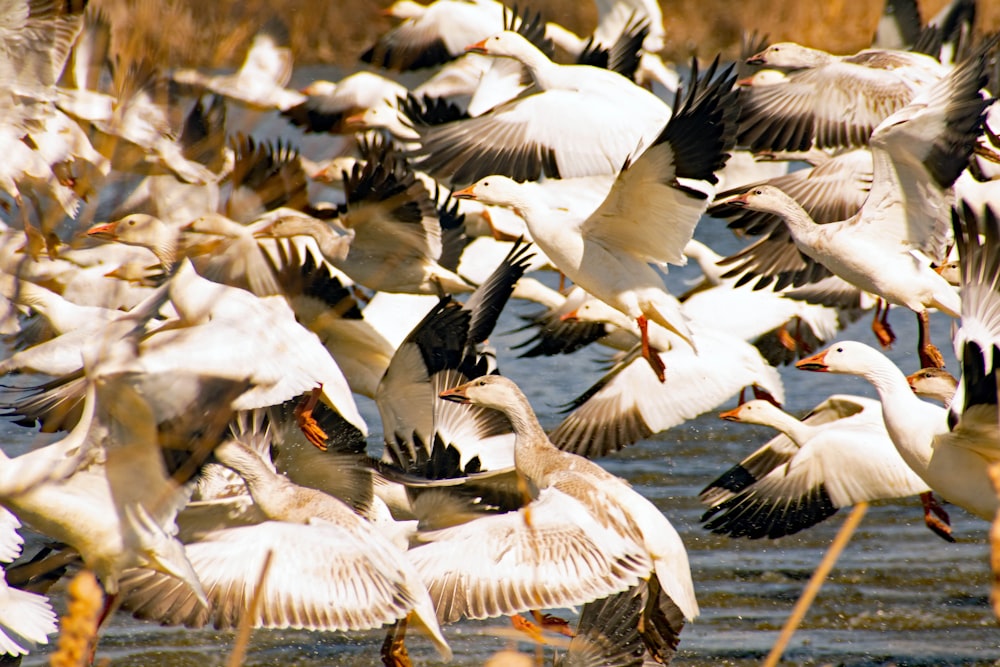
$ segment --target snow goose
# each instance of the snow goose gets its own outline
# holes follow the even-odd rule
[[[792,70],[783,84],[747,87],[741,101],[739,144],[755,150],[806,150],[814,146],[823,148],[863,146],[874,129],[884,119],[910,102],[916,93],[943,76],[948,70],[930,56],[905,51],[865,50],[851,56],[838,56],[790,42],[772,44],[748,60],[748,64]]]
[[[112,167],[119,171],[149,174],[171,173],[184,182],[202,184],[217,182],[221,176],[198,162],[187,158],[168,119],[166,110],[158,101],[164,83],[154,65],[147,61],[138,61],[115,70],[115,95],[106,95],[89,91],[62,91],[57,103],[58,107],[74,118],[90,133],[94,148],[111,161]]]
[[[506,30],[470,47],[474,51],[502,57],[515,58],[528,68],[535,86],[524,94],[477,117],[434,126],[414,126],[421,137],[414,166],[453,184],[468,184],[491,174],[503,174],[518,180],[536,180],[542,175],[558,178],[616,173],[638,147],[653,144],[670,114],[669,107],[656,96],[617,73],[587,65],[560,65],[553,62],[521,35]],[[621,121],[611,126],[605,122],[609,116]]]
[[[741,188],[722,191],[708,211],[709,215],[727,220],[729,228],[748,235],[764,237],[759,241],[720,261],[726,268],[723,277],[739,277],[738,286],[757,278],[755,286],[760,289],[774,283],[773,290],[780,291],[790,285],[796,286],[831,275],[824,266],[815,264],[804,265],[790,233],[780,216],[728,203],[730,197],[761,185],[770,185],[778,188],[798,202],[814,221],[822,224],[844,220],[856,214],[864,204],[872,187],[873,165],[871,150],[862,148],[845,152],[809,168],[797,170],[788,174],[746,184]]]
[[[632,333],[630,351],[620,358],[608,372],[579,397],[565,407],[571,411],[548,436],[559,449],[590,457],[602,456],[680,424],[718,406],[747,387],[753,386],[756,393],[780,402],[784,400],[783,384],[777,371],[767,363],[753,346],[721,330],[692,326],[693,335],[698,347],[698,354],[676,336],[654,325],[650,325],[649,336],[664,366],[668,368],[666,381],[661,383],[639,356],[637,331],[631,321],[601,302],[591,299],[581,304],[569,317],[614,323]]]
[[[801,421],[766,401],[753,400],[721,414],[721,418],[731,421],[769,426],[784,434],[773,439],[706,487],[699,495],[709,508],[700,519],[713,532],[752,539],[782,537],[815,525],[845,507],[864,501],[911,496],[930,492],[927,485],[901,458],[887,433],[878,401],[845,395],[835,395],[818,405]],[[951,542],[949,526],[930,512],[942,510],[931,504],[925,515],[928,527]]]
[[[361,71],[347,76],[335,83],[323,80],[314,81],[301,90],[307,96],[303,102],[282,111],[292,124],[302,127],[306,132],[324,132],[339,134],[351,132],[345,123],[347,118],[382,105],[395,105],[397,99],[407,97],[408,91],[405,86],[374,73]]]
[[[243,224],[219,213],[206,213],[179,225],[148,214],[134,213],[117,220],[92,226],[86,233],[89,237],[147,249],[158,259],[161,279],[183,259],[189,259],[201,274],[212,281],[247,290],[259,296],[286,295],[296,281],[291,278],[289,264],[293,262],[295,271],[301,269],[302,254],[311,259],[310,251],[292,244],[280,246],[264,232],[285,220],[302,219],[307,224],[323,225],[320,221],[293,209],[277,208]],[[331,239],[323,238],[314,245],[324,247],[330,255],[343,254],[350,239],[345,236],[338,237],[331,232]],[[157,268],[146,263],[136,262],[153,276]],[[336,243],[342,243],[344,251],[337,249]]]
[[[374,290],[429,294],[471,292],[475,286],[438,262],[450,249],[444,246],[453,239],[442,230],[442,218],[431,195],[401,157],[385,144],[372,144],[373,156],[363,164],[355,164],[345,183],[347,203],[338,207],[336,216],[326,221],[297,218],[283,218],[258,232],[258,236],[283,237],[309,235],[319,240],[321,249],[327,247],[322,241],[329,238],[339,255],[343,252],[343,246],[337,239],[341,230],[351,239],[345,256],[325,256],[325,259],[359,283]]]
[[[438,626],[432,602],[416,570],[400,549],[341,500],[325,493],[296,484],[274,470],[255,451],[231,439],[213,448],[214,458],[241,475],[255,503],[268,521],[214,531],[185,547],[212,606],[207,609],[199,607],[188,592],[153,572],[133,572],[123,579],[126,606],[137,615],[172,625],[202,626],[211,621],[219,629],[237,627],[246,615],[253,613],[252,627],[287,628],[333,631],[370,629],[404,618],[411,612],[428,630],[443,659],[449,660],[452,653]],[[271,559],[267,577],[261,584],[261,602],[255,612],[251,606],[268,553]]]
[[[444,65],[435,73],[412,90],[416,96],[441,100],[445,99],[467,112],[467,116],[477,116],[514,97],[531,83],[521,64],[511,59],[498,59],[465,49],[464,53]],[[505,14],[504,22],[489,34],[504,30],[513,30],[522,34],[551,58],[556,54],[553,44],[546,36],[546,27],[542,22],[540,13],[522,20],[515,7],[514,11]]]
[[[52,87],[57,83],[64,68],[74,42],[83,26],[85,3],[70,5],[49,2],[45,0],[29,0],[25,2],[6,2],[2,10],[0,41],[2,54],[0,58],[0,79],[6,83],[5,93],[11,92],[21,95],[35,95],[50,96]]]
[[[199,276],[189,263],[183,261],[169,284],[171,302],[183,322],[198,325],[161,332],[165,338],[149,338],[143,345],[160,351],[160,360],[166,367],[180,363],[173,344],[193,346],[186,361],[195,368],[214,369],[222,377],[250,377],[255,386],[233,405],[237,409],[248,409],[278,404],[321,386],[322,399],[364,434],[367,430],[340,369],[315,335],[300,325],[283,297],[257,297],[243,290],[214,283]],[[221,344],[227,338],[232,338],[238,329],[245,333],[236,336],[243,344]],[[148,352],[144,358],[144,365],[150,369],[155,367]],[[258,332],[253,336],[246,335],[249,330]],[[247,329],[254,320],[258,324]]]
[[[931,488],[947,500],[982,518],[992,519],[998,507],[986,470],[990,462],[998,459],[996,452],[978,445],[982,440],[977,438],[975,422],[967,424],[963,431],[961,423],[954,432],[948,431],[947,410],[923,401],[912,392],[903,373],[887,357],[867,345],[852,341],[842,341],[813,356],[797,362],[798,369],[859,375],[873,384],[881,399],[886,427],[902,458]],[[997,417],[994,405],[992,417]]]
[[[907,382],[915,394],[921,398],[933,400],[941,403],[948,409],[957,389],[958,380],[946,370],[937,368],[923,368],[907,376]]]
[[[117,595],[120,576],[126,568],[143,565],[177,578],[194,591],[195,599],[206,605],[204,594],[179,542],[172,536],[176,531],[174,517],[188,497],[165,472],[154,407],[141,396],[143,390],[134,385],[136,378],[92,369],[86,385],[85,409],[75,428],[59,446],[64,448],[67,440],[75,440],[75,459],[79,465],[62,479],[50,479],[24,490],[2,489],[0,501],[23,522],[43,534],[68,545],[79,553],[85,565],[97,575],[109,597]],[[13,460],[42,456],[51,460],[51,453],[40,449]]]
[[[527,399],[514,382],[500,375],[488,375],[442,392],[441,397],[447,400],[492,408],[503,413],[511,423],[515,435],[514,456],[515,466],[526,487],[540,500],[543,493],[554,491],[568,495],[583,507],[585,512],[611,531],[635,537],[653,563],[653,569],[662,588],[688,619],[693,619],[698,613],[686,551],[676,531],[661,511],[622,480],[585,458],[557,449],[547,437]],[[547,521],[545,513],[539,510],[520,520]]]
[[[800,298],[796,290],[777,292],[752,289],[749,285],[736,286],[738,282],[736,278],[724,278],[725,269],[717,264],[723,258],[701,242],[692,240],[685,249],[685,255],[696,260],[705,277],[679,297],[685,314],[702,329],[720,330],[755,345],[768,362],[775,366],[792,361],[805,351],[811,352],[834,338],[838,331],[857,319],[863,309],[859,292],[855,288],[855,300],[832,307]]]
[[[375,398],[382,420],[389,458],[395,463],[406,468],[429,457],[437,441],[456,450],[460,457],[458,464],[464,471],[475,457],[475,468],[485,471],[513,467],[511,430],[494,411],[462,409],[436,398],[439,392],[487,372],[488,364],[482,357],[478,348],[490,335],[501,312],[531,260],[530,244],[519,243],[512,246],[508,253],[463,305],[448,299],[441,299],[412,330],[398,347],[380,383]]]
[[[235,73],[227,75],[206,76],[197,70],[182,69],[172,72],[171,77],[175,83],[209,90],[237,102],[259,110],[276,109],[284,111],[304,101],[304,95],[285,88],[291,77],[293,68],[293,56],[287,27],[275,16],[254,36],[243,62]]]
[[[360,56],[361,61],[379,67],[401,71],[424,68],[445,63],[461,55],[467,45],[485,38],[504,28],[505,4],[491,0],[436,0],[428,5],[411,2],[397,2],[389,8],[388,14],[405,19],[401,24],[381,35],[374,44]]]
[[[134,345],[141,355],[123,359],[118,370],[147,374],[163,372],[192,372],[235,381],[249,381],[249,386],[234,403],[236,410],[273,406],[318,388],[318,396],[364,434],[368,430],[341,370],[317,337],[299,324],[284,296],[258,297],[244,290],[223,285],[202,278],[187,260],[183,260],[168,283],[150,299],[141,312],[124,315],[99,331],[87,332],[86,338],[63,355],[67,364],[76,367],[44,387],[44,392],[30,399],[32,405],[71,400],[71,406],[79,399],[80,385],[74,381],[83,365],[81,358],[88,350],[124,352]],[[145,322],[163,301],[166,295],[177,317],[151,335],[146,335]],[[305,414],[302,425],[310,424]]]
[[[658,357],[651,352],[646,331],[647,322],[653,321],[691,342],[690,332],[676,300],[666,292],[662,278],[648,262],[681,264],[685,262],[682,252],[707,204],[717,180],[715,172],[723,167],[733,142],[736,92],[732,88],[733,74],[729,68],[715,78],[717,62],[699,79],[695,67],[690,88],[678,110],[655,139],[636,159],[627,161],[604,200],[594,211],[557,211],[539,199],[537,184],[516,182],[505,176],[489,176],[452,195],[512,207],[525,219],[533,240],[562,273],[593,295],[636,320],[642,333],[643,355],[662,379],[664,374]],[[649,238],[660,239],[656,244],[649,244]]]
[[[886,356],[863,344],[851,341],[840,342],[796,364],[801,369],[858,375],[869,381],[879,393],[887,429],[902,457],[930,486],[947,500],[963,507],[977,516],[992,520],[998,508],[997,496],[986,471],[990,464],[1000,460],[1000,434],[998,426],[996,365],[1000,326],[997,316],[1000,285],[997,248],[1000,243],[1000,226],[995,215],[988,208],[980,222],[976,213],[966,210],[953,212],[953,222],[962,265],[962,325],[955,337],[956,350],[963,370],[958,390],[949,410],[921,401],[911,390],[903,373]],[[985,241],[979,238],[980,225],[984,227]]]
[[[917,99],[885,120],[873,133],[871,141],[874,164],[872,190],[857,214],[840,222],[817,225],[796,201],[776,187],[763,185],[725,202],[781,216],[808,268],[816,263],[850,283],[893,304],[904,305],[917,313],[920,330],[919,350],[922,366],[943,366],[943,360],[928,338],[928,309],[936,308],[955,318],[959,316],[960,300],[956,291],[929,265],[942,259],[949,232],[940,211],[949,204],[949,188],[966,164],[972,145],[981,130],[981,120],[986,103],[979,92],[985,82],[984,63],[987,51],[982,51],[923,92]],[[891,332],[874,327],[881,341],[891,343]]]
[[[134,213],[149,214],[176,225],[184,224],[201,215],[219,210],[222,201],[219,182],[212,182],[201,184],[187,183],[178,179],[171,174],[155,174],[144,177],[118,205],[107,215],[107,219],[118,219]],[[179,139],[186,157],[204,165],[213,173],[224,174],[231,170],[236,156],[226,145],[226,123],[227,117],[225,101],[219,94],[199,98],[187,114]]]

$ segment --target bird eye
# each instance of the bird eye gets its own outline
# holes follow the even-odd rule
[[[485,181],[481,184],[484,186],[488,186],[489,185],[489,181]]]
[[[488,383],[484,380],[480,380],[478,384],[480,386],[484,386]]]
[[[762,195],[763,193],[762,189],[757,189],[753,191],[755,195]]]
[[[843,352],[843,348],[842,347],[838,347],[837,349],[836,347],[836,352],[841,353]]]

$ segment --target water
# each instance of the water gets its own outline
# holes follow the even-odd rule
[[[915,498],[874,503],[787,648],[785,664],[865,666],[1000,665],[1000,631],[988,603],[989,585],[987,523],[949,506],[957,544],[947,544],[924,527],[919,502]],[[710,413],[601,460],[608,470],[627,479],[666,513],[687,545],[702,615],[684,629],[675,664],[695,666],[756,665],[766,655],[801,591],[847,512],[843,511],[813,529],[778,540],[736,540],[707,533],[697,523],[702,511],[697,491],[772,435],[768,429],[724,422]],[[225,664],[233,642],[233,633],[157,627],[119,613],[111,620],[103,636],[97,658],[119,667],[146,665],[206,667]],[[507,333],[520,325],[515,315],[532,309],[516,302],[508,307],[493,339],[503,372],[523,386],[545,426],[554,426],[560,419],[557,406],[584,391],[600,376],[599,362],[607,353],[596,348],[554,359],[519,360],[513,347],[527,336]],[[330,633],[255,630],[245,665],[254,666],[346,667],[376,664],[384,632]],[[789,410],[800,414],[836,391],[874,396],[870,386],[858,378],[810,373],[783,368]],[[510,641],[496,636],[508,623],[499,619],[482,622],[463,622],[444,628],[459,665],[479,665]],[[332,152],[336,143],[327,137],[305,136],[274,115],[235,116],[234,124],[259,136],[284,135],[314,158]],[[914,317],[896,308],[890,319],[900,339],[889,355],[908,372],[916,369]],[[724,253],[741,245],[719,221],[703,221],[695,236]],[[416,664],[441,664],[427,639],[413,635],[407,644]],[[950,321],[938,313],[932,317],[934,337],[947,354],[950,370],[957,366],[947,347]],[[6,423],[1,431],[11,445],[27,445],[35,435]],[[873,342],[866,317],[843,333],[842,338]],[[379,421],[371,402],[360,403],[371,429],[373,444],[380,441]],[[694,270],[672,269],[667,281],[678,293]],[[47,665],[50,646],[24,659],[24,665]],[[53,597],[60,612],[65,607],[60,588]],[[296,73],[303,82],[317,75],[316,70]],[[735,406],[734,398],[719,410]]]

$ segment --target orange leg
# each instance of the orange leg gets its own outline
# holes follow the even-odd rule
[[[944,358],[937,347],[932,344],[930,340],[929,321],[929,313],[925,310],[917,314],[918,324],[918,352],[921,368],[945,368]]]
[[[925,523],[929,529],[943,539],[949,542],[954,542],[956,541],[952,534],[949,515],[936,499],[931,491],[920,494],[920,498],[923,506]]]
[[[542,634],[542,630],[540,626],[521,615],[517,614],[510,617],[512,624],[515,629],[525,633],[531,637],[536,643],[544,643]]]
[[[661,383],[665,381],[665,367],[658,353],[654,352],[649,344],[648,331],[648,319],[644,316],[638,316],[637,321],[641,334],[641,339],[642,355],[647,361]]]
[[[294,411],[295,416],[299,427],[309,441],[322,451],[327,451],[327,440],[328,436],[312,416],[312,412],[318,402],[322,389],[322,384],[311,392],[308,397],[298,404]]]
[[[777,337],[780,344],[788,350],[793,352],[798,349],[797,342],[794,336],[788,332],[786,328],[783,326],[777,330]]]
[[[890,304],[882,299],[878,299],[874,318],[872,322],[872,329],[882,347],[889,348],[896,339],[896,337],[888,321],[888,316],[890,308]]]
[[[540,644],[545,643],[543,631],[551,631],[571,637],[576,635],[570,628],[567,621],[558,617],[533,610],[531,615],[536,620],[532,621],[519,614],[510,617],[514,628],[527,634],[536,642]]]
[[[404,642],[407,623],[407,618],[405,617],[398,621],[391,627],[383,644],[381,650],[381,656],[383,664],[387,667],[412,667],[412,663],[409,657]]]
[[[543,614],[538,611],[532,611],[535,621],[541,626],[542,630],[546,630],[574,638],[575,634],[569,626],[569,622],[562,618],[549,614]]]

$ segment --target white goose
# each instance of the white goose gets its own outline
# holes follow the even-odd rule
[[[407,97],[407,88],[394,81],[370,72],[361,71],[347,76],[336,82],[321,80],[314,81],[302,89],[306,97],[302,102],[286,109],[281,112],[295,125],[303,127],[306,132],[327,132],[335,134],[351,132],[344,123],[347,118],[373,108],[385,106],[395,109],[397,99]]]
[[[559,449],[590,457],[601,456],[678,425],[718,406],[746,388],[752,386],[756,394],[781,402],[785,400],[783,384],[777,370],[768,364],[755,347],[728,332],[692,323],[693,336],[698,346],[698,354],[675,335],[655,325],[649,325],[650,340],[668,371],[666,381],[661,384],[635,351],[638,337],[633,323],[619,312],[590,297],[568,315],[586,321],[609,322],[633,334],[630,346],[632,352],[627,354],[577,400],[570,404],[573,410],[548,436]]]
[[[1000,227],[995,215],[987,209],[984,219],[985,240],[980,242],[978,217],[967,209],[961,213],[968,231],[963,231],[958,213],[953,213],[956,241],[959,245],[963,287],[962,326],[955,336],[956,351],[964,369],[959,387],[949,410],[922,401],[911,390],[906,377],[888,358],[866,345],[851,341],[840,342],[796,364],[800,369],[858,375],[869,381],[879,393],[887,430],[904,460],[941,496],[982,518],[993,519],[1000,504],[987,472],[988,466],[1000,460],[1000,434],[997,405],[997,377],[1000,342]]]
[[[842,341],[813,356],[799,361],[796,367],[805,370],[859,375],[873,384],[882,402],[886,427],[904,460],[931,488],[947,500],[982,518],[993,519],[998,507],[997,497],[986,471],[990,463],[1000,460],[1000,448],[996,434],[996,405],[992,409],[993,429],[992,450],[988,433],[989,421],[971,419],[951,432],[948,428],[947,410],[921,400],[911,390],[905,376],[892,361],[876,350],[864,344],[852,341]],[[981,437],[985,426],[987,431],[986,440]]]
[[[593,295],[636,321],[642,333],[643,355],[662,379],[664,374],[657,355],[651,354],[646,327],[651,320],[691,342],[690,332],[676,300],[665,289],[662,278],[650,264],[684,264],[683,249],[690,239],[717,181],[715,174],[726,162],[734,130],[735,104],[731,70],[727,70],[713,80],[715,66],[692,84],[679,110],[641,155],[625,164],[603,202],[588,214],[555,210],[538,195],[538,184],[520,183],[504,176],[491,176],[452,194],[456,198],[476,199],[485,203],[511,206],[525,219],[533,240],[560,271]]]
[[[863,146],[872,132],[885,118],[911,101],[918,92],[947,74],[947,69],[932,57],[908,51],[866,50],[850,56],[838,56],[790,42],[774,44],[747,60],[748,64],[792,70],[779,85],[755,85],[747,87],[741,99],[740,132],[739,143],[755,150],[784,150],[801,151],[816,146],[821,148]]]
[[[879,402],[861,397],[834,395],[816,407],[801,421],[766,401],[754,400],[719,415],[726,420],[767,426],[780,430],[783,436],[774,438],[706,488],[700,495],[709,508],[701,518],[706,528],[714,532],[753,539],[762,537],[777,538],[809,527],[831,516],[839,509],[864,501],[912,496],[929,492],[928,486],[901,458],[886,431]],[[951,542],[949,527],[930,513],[941,509],[933,505],[925,505],[927,526]],[[740,488],[735,488],[734,480],[744,480]]]
[[[817,225],[796,201],[774,186],[757,186],[742,195],[723,201],[782,216],[806,264],[817,263],[850,283],[893,304],[904,305],[917,313],[920,330],[919,350],[922,366],[943,366],[941,355],[929,341],[928,310],[934,307],[953,317],[959,317],[960,301],[958,294],[930,265],[943,257],[948,236],[947,221],[940,214],[950,202],[949,188],[964,167],[981,128],[981,120],[986,104],[979,92],[985,82],[984,64],[985,52],[978,53],[920,95],[917,99],[885,120],[872,134],[874,173],[871,192],[857,215],[839,222]],[[890,343],[893,337],[886,331],[879,339]]]
[[[616,533],[635,538],[653,563],[653,569],[663,589],[688,619],[693,619],[698,613],[686,550],[676,531],[659,509],[623,481],[589,460],[571,453],[558,450],[547,437],[527,399],[514,382],[499,375],[487,375],[439,394],[443,399],[488,407],[502,412],[510,421],[515,434],[514,458],[515,466],[527,489],[540,500],[548,489],[567,494],[580,503],[600,524]]]
[[[198,628],[211,621],[217,628],[237,627],[249,613],[254,627],[297,628],[332,631],[370,629],[401,619],[411,612],[426,627],[444,660],[451,659],[451,651],[436,622],[433,606],[419,575],[403,552],[341,500],[320,491],[295,484],[277,472],[248,446],[231,440],[214,448],[215,458],[242,476],[256,505],[268,520],[257,524],[219,529],[186,546],[187,554],[204,585],[211,607],[198,607],[190,593],[152,571],[131,572],[123,579],[126,606],[138,615],[172,625],[183,624]],[[251,605],[265,560],[270,552],[272,560],[268,576],[261,585],[261,602],[255,613]]]
[[[291,77],[293,68],[293,58],[288,28],[275,17],[271,20],[255,35],[239,69],[233,74],[209,76],[197,70],[185,69],[176,70],[171,74],[174,82],[212,91],[251,108],[262,110],[276,109],[285,110],[304,101],[305,95],[285,88]]]
[[[467,45],[495,33],[503,28],[506,6],[494,0],[436,0],[426,5],[408,0],[394,2],[386,11],[388,15],[403,19],[401,24],[381,35],[376,42],[360,56],[361,60],[374,66],[401,71],[424,68],[442,64],[460,56]]]
[[[560,178],[616,173],[637,147],[653,143],[670,115],[670,108],[656,96],[617,73],[587,65],[561,65],[553,62],[526,39],[515,32],[505,31],[471,46],[474,52],[516,59],[527,67],[535,84],[534,89],[477,117],[433,126],[415,126],[421,137],[421,147],[414,166],[456,184],[467,184],[490,174],[503,174],[519,180],[535,180],[541,175]],[[607,118],[617,118],[614,124],[607,123]]]
[[[73,431],[59,443],[1,463],[8,470],[37,468],[37,460],[50,464],[58,460],[63,479],[55,478],[52,470],[27,489],[24,476],[0,490],[0,502],[22,521],[42,533],[77,550],[85,565],[95,573],[109,596],[118,594],[120,576],[127,567],[148,566],[182,581],[200,605],[207,603],[199,582],[183,552],[183,546],[174,538],[176,513],[188,496],[165,472],[154,407],[142,397],[143,390],[133,385],[136,376],[107,375],[100,371],[100,378],[88,377],[84,412]]]

